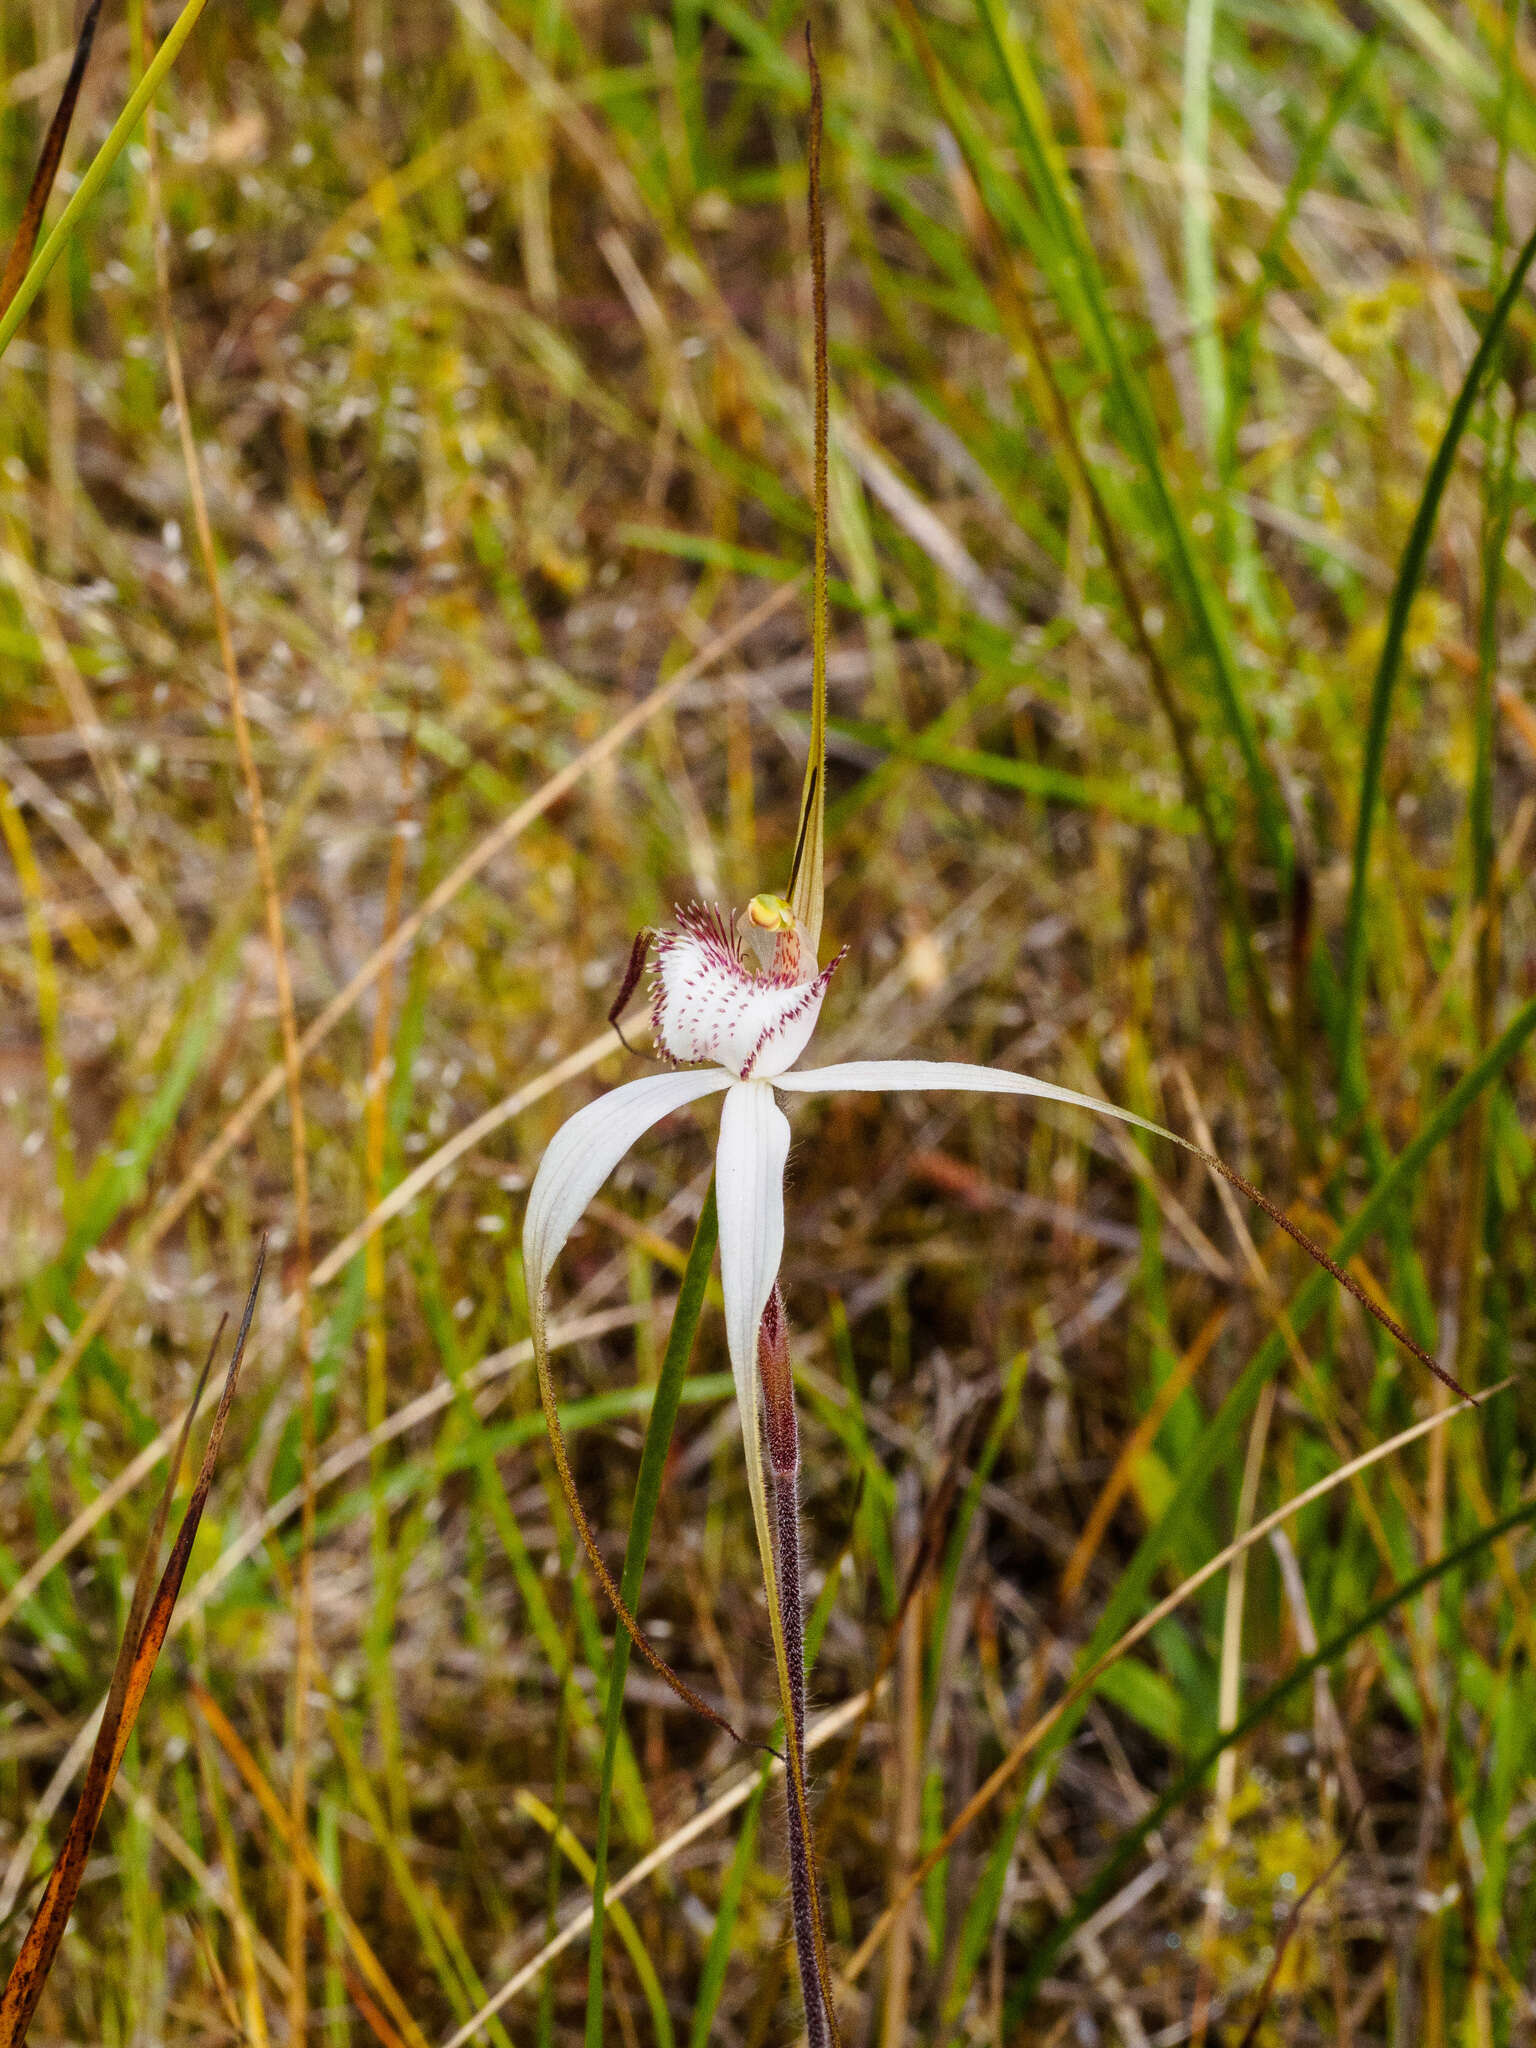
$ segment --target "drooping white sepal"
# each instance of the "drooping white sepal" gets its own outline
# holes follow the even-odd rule
[[[722,1286],[728,1347],[742,1407],[744,1429],[756,1433],[757,1331],[771,1290],[780,1270],[784,1238],[783,1177],[791,1129],[767,1082],[748,1082],[729,1087],[722,1113],[716,1163],[716,1182]]]
[[[766,1591],[782,1694],[786,1699],[787,1667],[769,1514],[762,1433],[758,1335],[765,1306],[779,1272],[784,1236],[783,1176],[791,1130],[767,1082],[751,1081],[730,1086],[723,1105],[716,1159],[716,1188],[722,1285],[728,1348],[737,1391],[748,1492]]]
[[[523,1235],[525,1276],[532,1311],[542,1324],[544,1294],[552,1266],[592,1198],[638,1139],[668,1113],[729,1086],[729,1076],[716,1069],[652,1075],[623,1085],[593,1100],[561,1127],[542,1157],[528,1200]]]

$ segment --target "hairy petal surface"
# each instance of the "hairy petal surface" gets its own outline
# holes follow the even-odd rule
[[[754,972],[743,956],[736,928],[719,910],[691,906],[678,912],[676,926],[657,935],[652,1024],[657,1044],[668,1058],[681,1062],[714,1062],[743,1080],[773,1078],[800,1056],[814,1031],[836,960],[818,975],[812,954],[803,955],[798,940],[770,972]]]

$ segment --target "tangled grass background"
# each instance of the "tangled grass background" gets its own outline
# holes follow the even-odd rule
[[[1469,1418],[1189,1164],[1019,1104],[845,1100],[799,1114],[785,1280],[800,1386],[813,1727],[827,1917],[851,2042],[1510,2042],[1536,2040],[1536,1767],[1530,1538],[1536,763],[1528,300],[1517,291],[1472,386],[1467,376],[1536,211],[1536,43],[1518,5],[898,5],[845,4],[816,22],[826,88],[833,404],[829,917],[851,943],[817,1045],[1021,1065],[1212,1139],[1311,1232],[1381,1296],[1469,1387],[1515,1384]],[[758,0],[639,7],[538,0],[291,0],[204,13],[0,365],[0,986],[0,1899],[9,1964],[64,1828],[185,1395],[268,1230],[267,1291],[178,1612],[31,2039],[446,2041],[514,1980],[487,2039],[573,2041],[583,2033],[585,1898],[612,1627],[579,1572],[534,1402],[516,1230],[532,1165],[583,1092],[636,1071],[601,1025],[636,931],[688,896],[737,904],[787,867],[805,746],[811,418],[800,13]],[[604,1981],[609,2039],[764,2044],[793,2034],[779,1789],[633,1670],[615,1771],[614,1876],[654,1858],[609,1924]],[[708,1176],[705,1136],[683,1125],[640,1149],[565,1254],[560,1369],[579,1483],[618,1564],[666,1321]],[[765,1741],[775,1692],[717,1313],[706,1307],[650,1541],[641,1613],[689,1681]],[[4,9],[6,218],[18,216],[75,30],[56,0]],[[1210,1574],[1020,1756],[1077,1671],[1262,1518],[1401,1431],[1439,1420]],[[83,168],[142,69],[139,6],[103,18],[65,163]],[[255,782],[272,886],[252,850]]]

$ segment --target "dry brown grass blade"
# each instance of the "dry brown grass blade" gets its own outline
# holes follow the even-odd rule
[[[1196,727],[1177,690],[1150,624],[1150,616],[1120,531],[1110,513],[1084,449],[1073,411],[1059,380],[1055,360],[1028,294],[1017,275],[1004,233],[977,183],[967,175],[973,199],[971,226],[997,294],[997,309],[1033,372],[1039,395],[1041,423],[1058,447],[1062,463],[1080,488],[1154,695],[1170,731],[1187,800],[1197,812],[1240,951],[1242,970],[1268,1043],[1280,1052],[1278,1030],[1268,982],[1252,945],[1231,853],[1218,824],[1209,784],[1196,753]],[[943,70],[912,0],[896,1],[937,107],[946,105]]]
[[[302,1082],[302,1058],[285,934],[282,901],[228,611],[225,600],[171,299],[168,227],[161,196],[153,110],[145,118],[160,324],[191,509],[228,690],[232,728],[247,799],[277,1003],[290,1122],[292,1194],[298,1276],[298,1344],[303,1387],[301,1406],[301,1463],[305,1489],[296,1601],[296,1646],[291,1711],[293,1761],[289,1803],[296,1831],[302,1829],[307,1806],[310,1675],[314,1652],[313,1597],[315,1390],[310,1290],[311,1242],[307,1133]],[[288,1904],[289,2027],[294,2040],[302,2040],[307,2026],[304,1933],[306,1906],[302,1875],[297,1864]]]
[[[426,925],[534,821],[555,806],[589,772],[621,750],[636,731],[667,708],[708,669],[734,651],[789,604],[800,589],[798,582],[780,585],[709,642],[488,831],[375,950],[305,1030],[297,1046],[301,1062],[308,1059],[388,967],[406,951]],[[284,1089],[287,1063],[280,1058],[238,1104],[183,1177],[149,1217],[133,1247],[133,1259],[143,1260],[177,1223],[234,1148],[243,1142],[261,1113]],[[106,1282],[66,1346],[39,1381],[19,1419],[0,1449],[0,1466],[20,1458],[80,1357],[105,1325],[129,1283],[131,1266]]]
[[[404,2048],[403,2037],[390,2023],[368,1992],[356,1970],[344,1956],[341,1960],[341,1970],[348,1994],[359,2014],[383,2048]]]
[[[310,1846],[307,1835],[294,1832],[288,1811],[249,1748],[212,1696],[194,1679],[188,1688],[193,1702],[213,1736],[261,1808],[271,1828],[334,1917],[361,1976],[388,2014],[391,2022],[411,2048],[427,2048],[424,2035]]]
[[[91,52],[102,0],[90,0],[78,36],[75,51],[60,100],[46,135],[38,166],[0,280],[0,315],[9,307],[28,269],[49,198],[53,188]]]
[[[1118,1506],[1131,1485],[1137,1463],[1154,1442],[1176,1401],[1203,1365],[1227,1321],[1229,1311],[1224,1305],[1209,1316],[1190,1347],[1164,1380],[1147,1411],[1123,1445],[1063,1571],[1057,1596],[1063,1615],[1072,1612],[1091,1566]]]
[[[1013,1746],[916,1865],[909,1870],[899,1892],[883,1910],[846,1967],[838,1988],[844,1992],[854,1983],[883,1944],[898,1911],[1016,1774],[1024,1762],[1075,1703],[1091,1692],[1106,1671],[1125,1656],[1200,1587],[1297,1512],[1409,1444],[1481,1406],[1514,1384],[1506,1379],[1477,1398],[1439,1410],[1365,1452],[1303,1490],[1251,1526],[1150,1609],[1070,1685],[1051,1707],[1025,1727]]]
[[[0,1998],[0,2048],[21,2048],[56,1956],[86,1867],[97,1829],[167,1632],[209,1492],[254,1313],[267,1251],[264,1238],[225,1383],[194,1488],[159,1582],[151,1597],[150,1582],[197,1399],[191,1403],[170,1467],[130,1605],[129,1618],[80,1798],[35,1916]],[[197,1389],[200,1398],[223,1327],[221,1322]]]
[[[1326,1868],[1313,1879],[1294,1903],[1274,1944],[1273,1956],[1254,2011],[1237,2048],[1253,2048],[1273,2000],[1287,1949],[1299,1927],[1302,1915],[1309,1902],[1327,1885],[1351,1851],[1363,1816],[1358,1809],[1351,1817],[1344,1839]]]
[[[234,1831],[204,1727],[195,1717],[191,1724],[199,1778],[223,1870],[243,2003],[243,2037],[249,2048],[269,2048],[270,2038],[261,1992],[260,1967],[265,1969],[286,2000],[286,1965],[253,1927],[244,1896]]]

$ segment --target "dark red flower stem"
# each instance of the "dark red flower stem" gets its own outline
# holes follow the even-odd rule
[[[776,1284],[764,1313],[759,1336],[759,1366],[764,1398],[764,1431],[772,1482],[774,1560],[789,1681],[789,1726],[785,1736],[791,1752],[787,1805],[787,1840],[793,1932],[803,1992],[808,2048],[830,2048],[836,2036],[829,2024],[820,1966],[819,1916],[814,1852],[794,1779],[805,1790],[805,1662],[798,1495],[799,1445],[786,1322],[781,1292]]]

